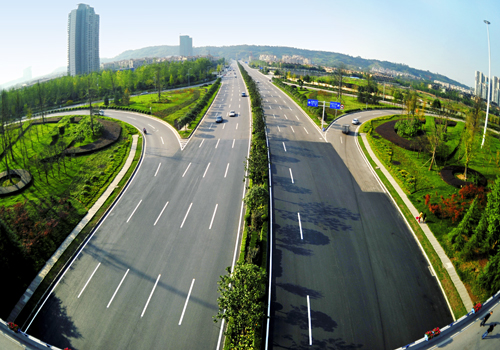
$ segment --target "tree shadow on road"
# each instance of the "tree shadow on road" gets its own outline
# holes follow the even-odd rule
[[[51,345],[57,346],[62,349],[69,348],[77,350],[71,343],[71,339],[77,339],[82,338],[82,336],[67,313],[66,307],[61,305],[62,303],[60,299],[53,295],[47,300],[47,302],[45,306],[38,315],[28,331],[29,334]]]

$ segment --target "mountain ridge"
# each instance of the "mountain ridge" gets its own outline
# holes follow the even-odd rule
[[[205,55],[210,54],[214,56],[228,57],[248,58],[250,54],[257,58],[262,54],[276,55],[278,57],[285,55],[299,55],[311,59],[316,64],[323,66],[335,66],[342,62],[349,67],[363,70],[377,67],[394,70],[398,72],[411,74],[418,77],[433,81],[438,80],[447,83],[468,88],[469,87],[457,81],[447,77],[441,74],[410,67],[404,64],[374,59],[366,59],[359,56],[355,57],[350,55],[326,51],[311,50],[280,46],[246,45],[232,45],[228,46],[213,46],[193,47],[193,55]],[[112,58],[102,58],[101,63],[116,61],[127,59],[134,59],[148,57],[161,57],[175,55],[179,55],[179,46],[175,45],[158,45],[137,49],[127,50]]]

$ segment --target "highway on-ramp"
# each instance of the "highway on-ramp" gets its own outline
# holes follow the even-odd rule
[[[107,110],[106,115],[128,122],[141,130],[146,127],[145,154],[139,169],[125,192],[59,282],[30,325],[27,333],[60,348],[83,349],[216,349],[221,337],[221,324],[212,322],[217,310],[217,282],[227,267],[232,265],[236,256],[244,187],[244,163],[249,151],[250,124],[249,99],[241,97],[241,92],[246,91],[241,74],[223,77],[221,89],[209,112],[183,150],[172,130],[159,120],[139,114]],[[236,110],[237,116],[229,119],[226,115],[231,110]],[[215,123],[216,115],[223,115],[223,123]]]
[[[264,104],[270,145],[273,197],[272,292],[270,322],[269,349],[395,349],[422,337],[425,331],[452,322],[452,316],[436,279],[431,273],[427,261],[400,213],[373,175],[356,145],[354,134],[344,135],[336,123],[325,134],[280,90],[271,84],[268,77],[246,67],[252,77],[258,81]],[[381,112],[362,112],[352,116],[362,120],[395,112]]]

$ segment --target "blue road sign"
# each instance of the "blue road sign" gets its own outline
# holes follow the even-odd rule
[[[340,102],[330,102],[330,109],[341,109],[341,105]]]
[[[312,99],[308,99],[307,106],[310,107],[318,107],[318,104],[319,106],[318,100]]]

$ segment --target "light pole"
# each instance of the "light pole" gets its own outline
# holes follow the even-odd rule
[[[489,66],[488,84],[487,101],[487,107],[486,114],[485,123],[482,142],[481,145],[481,149],[483,146],[485,141],[485,137],[487,128],[488,119],[490,103],[490,99],[491,79],[491,54],[490,49],[489,30],[489,26],[490,22],[484,19],[484,23],[486,23],[487,27],[488,46]]]
[[[189,68],[188,71],[188,88],[190,85],[190,73],[189,73],[192,68]]]

